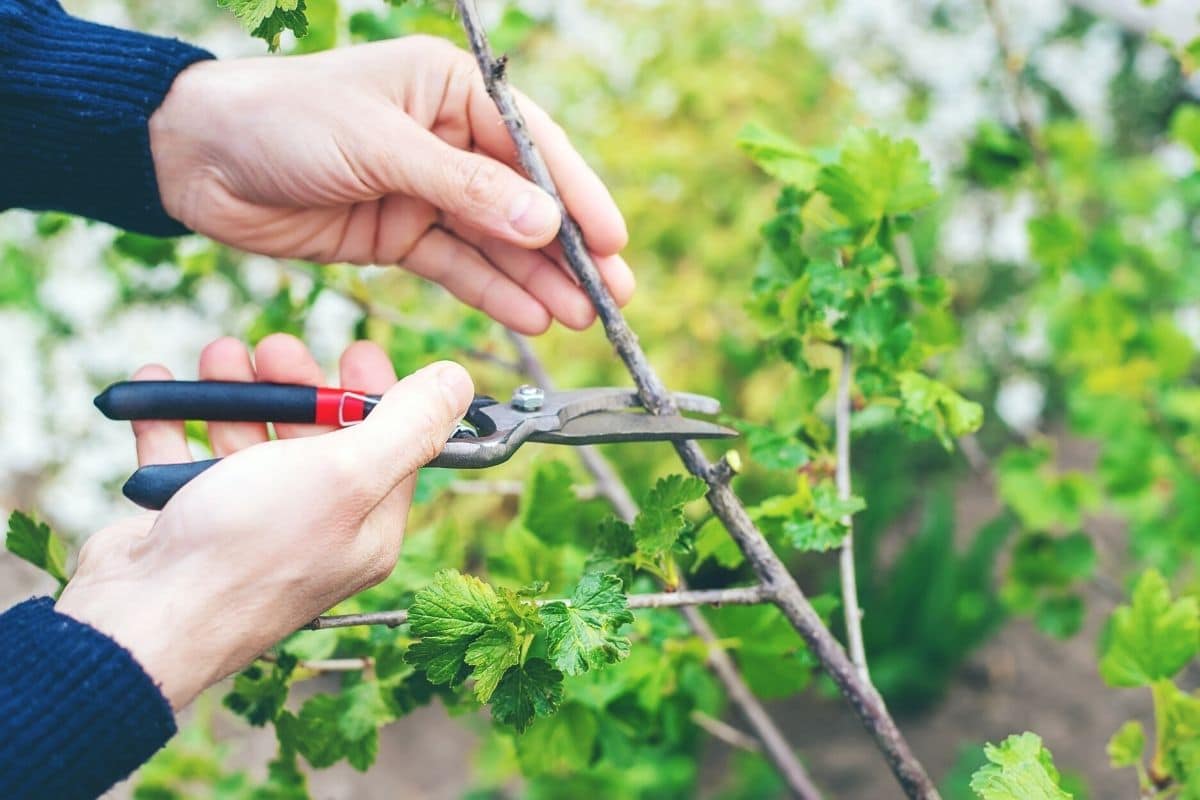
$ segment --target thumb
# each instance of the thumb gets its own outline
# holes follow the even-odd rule
[[[340,447],[347,447],[356,469],[372,477],[371,484],[377,497],[383,497],[405,478],[430,461],[442,450],[458,421],[467,410],[473,396],[473,382],[463,367],[453,362],[435,362],[411,374],[393,386],[361,424],[340,432]]]
[[[503,163],[488,156],[456,148],[432,133],[413,125],[405,139],[405,156],[398,161],[392,160],[404,174],[397,176],[391,191],[401,191],[421,198],[465,224],[493,237],[527,249],[541,248],[553,240],[562,222],[559,207],[550,195]]]

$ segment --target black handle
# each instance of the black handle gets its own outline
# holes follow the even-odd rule
[[[123,492],[126,497],[141,507],[153,510],[161,510],[171,498],[186,484],[205,470],[218,463],[222,459],[211,459],[199,461],[170,464],[158,464],[141,467],[127,480],[123,487]]]
[[[313,423],[317,416],[317,388],[310,386],[262,383],[212,381],[133,381],[113,384],[95,398],[95,404],[109,419],[179,419],[257,422]]]

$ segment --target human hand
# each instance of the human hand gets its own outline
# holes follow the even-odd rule
[[[593,307],[566,270],[555,236],[561,221],[552,198],[516,172],[516,151],[469,54],[438,38],[414,36],[311,55],[200,62],[183,71],[150,121],[150,141],[163,204],[169,214],[193,230],[242,249],[274,256],[330,262],[397,264],[440,284],[460,299],[521,333],[541,333],[553,318],[576,330],[592,324]],[[615,300],[622,305],[633,295],[634,277],[618,253],[628,241],[624,222],[608,191],[548,115],[524,96],[519,97],[524,116]]]
[[[470,378],[460,366],[446,362],[431,365],[399,381],[381,348],[361,341],[348,348],[341,359],[341,385],[385,396],[364,423],[340,431],[305,425],[275,425],[279,440],[269,442],[266,426],[252,423],[210,423],[208,432],[216,456],[230,456],[189,483],[161,511],[128,518],[94,534],[81,550],[78,568],[56,604],[59,611],[92,625],[126,647],[159,685],[175,710],[184,707],[203,689],[243,667],[276,642],[347,597],[385,579],[399,554],[417,469],[439,453],[474,394]],[[201,379],[320,384],[322,373],[305,347],[295,338],[279,334],[264,339],[255,350],[253,364],[243,344],[229,338],[216,341],[203,352],[199,369]],[[140,421],[134,423],[139,465],[190,460],[182,421]],[[147,366],[133,376],[142,380],[171,379],[165,367]]]

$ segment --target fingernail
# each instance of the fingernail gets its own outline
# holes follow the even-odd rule
[[[510,208],[509,221],[513,228],[519,233],[526,236],[544,235],[552,228],[556,230],[560,221],[558,209],[553,200],[543,192],[530,190],[521,193],[514,200]]]

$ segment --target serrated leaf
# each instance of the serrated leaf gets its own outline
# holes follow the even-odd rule
[[[275,663],[269,666],[257,663],[251,665],[235,676],[232,689],[223,699],[223,704],[233,712],[242,716],[253,726],[261,726],[278,718],[286,702],[289,691],[289,679],[297,664],[297,658],[285,652],[278,655]]]
[[[1183,597],[1172,601],[1167,581],[1158,571],[1151,569],[1142,574],[1133,591],[1131,604],[1118,607],[1110,617],[1101,642],[1100,674],[1109,685],[1119,687],[1149,686],[1159,680],[1173,677],[1195,656],[1200,647],[1200,610],[1194,597]]]
[[[568,675],[577,675],[624,659],[629,654],[630,641],[617,633],[620,627],[633,621],[633,615],[628,609],[620,578],[612,575],[585,574],[568,602],[557,601],[543,605],[540,610],[547,634],[549,659],[556,668]]]
[[[905,371],[898,375],[902,415],[905,421],[935,435],[947,450],[952,449],[954,439],[977,430],[983,423],[983,409],[979,404],[966,399],[946,385],[915,371]]]
[[[809,452],[803,443],[793,437],[785,435],[765,426],[742,422],[737,424],[737,428],[745,435],[751,459],[768,469],[790,470],[804,466],[809,460]]]
[[[1052,757],[1037,735],[1028,732],[1010,736],[999,746],[985,744],[984,753],[990,763],[977,770],[971,778],[970,787],[981,800],[1072,800],[1072,796],[1061,787],[1059,774],[1053,763]]]
[[[519,733],[523,733],[536,717],[547,717],[555,712],[562,700],[562,673],[554,669],[544,659],[532,658],[523,665],[510,668],[498,685],[492,699],[492,712],[494,720],[512,727]]]
[[[337,695],[320,694],[308,699],[297,714],[283,712],[276,723],[277,734],[283,747],[292,748],[316,768],[329,767],[344,757],[356,770],[365,771],[374,762],[378,749],[378,728],[393,718],[377,682],[363,681]]]
[[[494,590],[487,584],[474,576],[464,575],[453,568],[436,573],[432,582],[417,593],[409,610],[409,623],[413,633],[420,637],[433,636],[459,638],[477,636],[490,626],[498,610],[498,599]]]
[[[42,570],[59,582],[61,588],[68,580],[66,568],[67,550],[65,543],[48,526],[19,511],[13,511],[9,518],[5,545],[9,552]]]
[[[707,484],[693,476],[671,475],[660,479],[646,497],[641,510],[632,527],[637,549],[646,555],[658,555],[664,553],[673,546],[687,525],[682,510],[683,506],[704,496],[707,491]]]
[[[929,165],[921,157],[916,145],[910,140],[895,140],[875,130],[854,130],[844,138],[838,162],[822,167],[817,182],[818,189],[828,197],[833,208],[855,225],[879,223],[885,217],[910,212],[929,204],[937,197],[931,182]]]
[[[1131,720],[1123,724],[1113,735],[1108,742],[1106,749],[1111,765],[1115,768],[1135,766],[1141,763],[1146,743],[1145,733],[1142,724],[1137,721]]]
[[[264,40],[272,52],[278,48],[281,34],[285,30],[291,30],[298,39],[307,34],[308,24],[306,13],[305,0],[218,0],[219,5],[228,8],[242,24],[253,36]]]
[[[805,191],[812,191],[820,166],[818,160],[807,150],[789,138],[759,125],[751,123],[745,126],[738,135],[737,144],[764,172],[777,179]]]
[[[522,639],[518,634],[517,628],[509,623],[487,630],[472,642],[465,653],[464,662],[475,668],[471,675],[475,681],[474,690],[475,696],[480,703],[487,703],[491,698],[497,686],[509,668],[519,664],[522,652]]]

